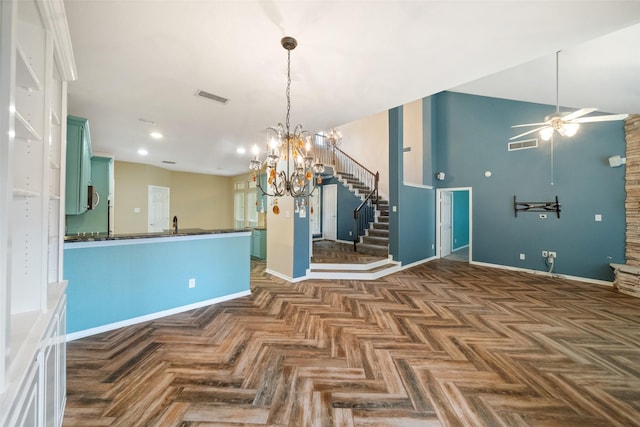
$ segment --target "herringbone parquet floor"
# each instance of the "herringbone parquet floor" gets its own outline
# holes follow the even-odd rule
[[[471,265],[440,259],[375,281],[311,281],[289,284],[265,275],[263,264],[254,263],[252,296],[71,342],[68,346],[68,397],[64,425],[72,425],[333,426],[640,426],[640,301],[605,287]]]

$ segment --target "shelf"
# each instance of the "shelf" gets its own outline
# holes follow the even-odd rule
[[[35,72],[31,66],[25,54],[20,45],[16,45],[16,49],[17,53],[16,58],[16,85],[29,90],[41,90],[41,84]]]
[[[28,198],[39,197],[41,193],[23,189],[15,188],[14,187],[13,194],[14,198]]]
[[[51,194],[49,196],[50,201],[51,200],[60,200],[60,196],[59,195]]]
[[[15,114],[15,131],[16,137],[21,139],[30,140],[40,141],[41,137],[35,129],[24,119],[20,113],[16,111]]]

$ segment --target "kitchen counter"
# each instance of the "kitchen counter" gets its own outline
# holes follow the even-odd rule
[[[68,339],[75,339],[90,335],[231,299],[250,294],[250,250],[252,229],[213,230],[184,229],[177,233],[147,233],[109,236],[73,236],[64,243],[64,278],[68,280],[67,329]]]
[[[187,229],[179,229],[176,234],[172,231],[149,233],[139,233],[119,234],[93,233],[73,234],[65,236],[65,242],[77,242],[100,241],[136,239],[159,238],[171,237],[192,236],[214,234],[221,234],[243,232],[249,232],[253,230],[253,228],[241,229],[212,229],[189,228]]]

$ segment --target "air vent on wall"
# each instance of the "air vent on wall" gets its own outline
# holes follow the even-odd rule
[[[227,104],[229,101],[229,99],[198,89],[195,93],[194,95],[197,96],[216,102],[224,104]]]
[[[538,147],[538,138],[534,139],[533,139],[509,142],[508,145],[508,151],[513,151],[527,149],[534,148]]]

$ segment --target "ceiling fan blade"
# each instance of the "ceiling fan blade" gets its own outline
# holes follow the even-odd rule
[[[595,111],[598,109],[596,108],[583,108],[568,114],[562,117],[563,121],[570,121],[574,119],[585,115]]]
[[[520,134],[510,138],[508,139],[511,141],[527,135],[541,130],[550,126],[542,126],[537,128],[536,128]]]
[[[536,126],[549,125],[549,123],[547,122],[542,122],[540,123],[533,123],[516,125],[510,126],[513,128],[525,127],[530,126]]]
[[[571,120],[571,123],[582,123],[597,122],[610,121],[623,120],[627,118],[629,114],[615,114],[611,115],[606,115],[587,117],[580,118]]]

